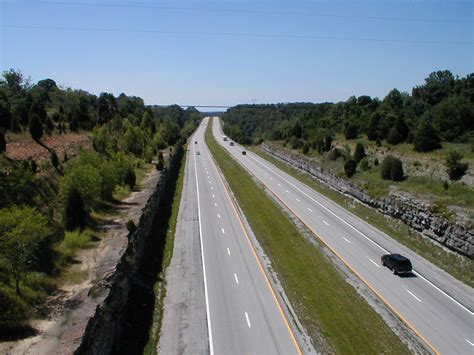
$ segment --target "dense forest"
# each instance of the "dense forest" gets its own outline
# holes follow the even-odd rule
[[[257,144],[264,140],[283,140],[295,149],[304,147],[305,152],[312,149],[322,152],[330,150],[332,137],[337,133],[343,133],[346,139],[354,139],[365,133],[369,140],[376,142],[385,141],[394,145],[404,142],[413,143],[415,151],[427,152],[440,148],[442,141],[462,143],[474,141],[474,73],[462,78],[454,76],[449,70],[432,72],[425,80],[424,84],[413,88],[411,94],[392,89],[382,100],[368,96],[350,97],[346,102],[330,103],[302,103],[251,105],[241,105],[231,108],[223,116],[225,133],[240,143]]]
[[[72,262],[72,254],[78,244],[83,244],[92,238],[88,230],[96,224],[94,212],[110,209],[116,202],[117,192],[131,191],[137,183],[137,171],[145,165],[155,161],[158,171],[166,168],[165,156],[184,143],[189,134],[194,130],[202,116],[195,108],[184,110],[178,106],[162,107],[146,106],[141,98],[122,94],[117,97],[109,93],[102,93],[98,96],[79,90],[61,88],[51,79],[45,79],[33,84],[17,70],[4,71],[0,84],[0,334],[34,315],[41,314],[41,304],[43,297],[54,290],[52,278]],[[24,160],[12,160],[5,154],[9,137],[32,140],[49,151],[49,159],[37,161],[31,158]],[[57,152],[43,143],[46,136],[65,136],[72,133],[84,134],[91,143],[92,149],[80,149],[75,156],[68,156],[63,151]]]

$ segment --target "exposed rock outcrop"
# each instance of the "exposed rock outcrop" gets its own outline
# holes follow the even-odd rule
[[[263,143],[262,149],[276,158],[293,167],[302,170],[320,182],[331,188],[355,199],[385,214],[398,219],[402,221],[412,228],[418,231],[454,251],[470,258],[474,258],[474,231],[462,225],[451,223],[442,217],[432,213],[428,207],[420,203],[408,198],[399,196],[391,196],[384,198],[377,199],[370,196],[361,190],[354,186],[348,181],[324,170],[319,166],[305,157],[289,153],[273,146]]]

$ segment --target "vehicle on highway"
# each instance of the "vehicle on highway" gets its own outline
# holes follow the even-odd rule
[[[242,155],[246,155],[246,151],[244,151],[246,150],[242,151]]]
[[[230,143],[230,146],[234,146],[234,142],[232,140]]]
[[[193,142],[196,144],[197,144],[197,141]]]
[[[223,137],[225,138],[222,140],[227,141],[228,140],[227,137]]]
[[[408,274],[412,272],[412,266],[411,261],[407,258],[399,254],[386,254],[381,257],[381,261],[383,266],[387,266],[388,268],[392,270],[393,274],[397,275],[400,274]]]
[[[200,152],[198,151],[197,150],[196,155],[200,155]]]

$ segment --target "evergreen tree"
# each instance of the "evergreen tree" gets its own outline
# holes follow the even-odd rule
[[[357,163],[354,159],[350,159],[345,163],[344,168],[345,172],[348,178],[350,178],[354,175],[356,171]]]
[[[63,219],[66,230],[72,230],[79,227],[82,228],[85,224],[87,214],[84,201],[81,195],[77,189],[72,188],[66,197],[64,205]]]
[[[43,126],[39,117],[36,113],[32,113],[30,117],[29,124],[29,131],[32,138],[36,141],[37,141],[42,138],[43,132]]]
[[[3,131],[4,130],[0,130],[0,154],[6,151],[6,144],[5,135]]]
[[[424,121],[418,128],[413,137],[414,149],[419,152],[428,152],[437,149],[441,148],[440,139],[437,133],[430,123]]]
[[[403,142],[407,139],[409,131],[408,127],[402,117],[397,117],[395,121],[394,125],[389,131],[387,137],[387,142],[395,145]]]
[[[456,151],[450,151],[446,157],[446,165],[447,169],[446,172],[448,173],[450,180],[458,180],[462,178],[466,173],[468,168],[468,164],[460,161],[464,158],[462,154]]]
[[[365,149],[362,143],[358,142],[356,145],[354,153],[354,158],[357,163],[359,162],[366,156]]]

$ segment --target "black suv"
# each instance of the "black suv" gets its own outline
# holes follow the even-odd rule
[[[393,274],[397,275],[400,274],[407,274],[412,272],[412,265],[409,259],[399,254],[388,254],[381,257],[382,266],[386,266],[392,270]]]

